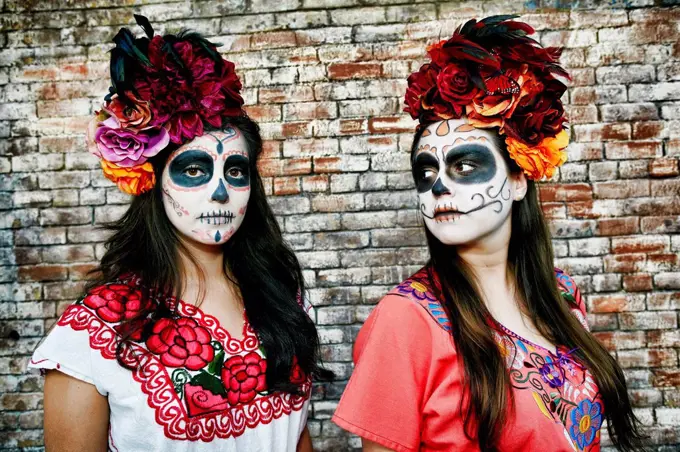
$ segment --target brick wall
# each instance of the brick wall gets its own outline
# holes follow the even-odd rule
[[[129,0],[0,0],[0,265],[0,448],[38,450],[42,443],[41,378],[23,373],[29,354],[65,306],[80,294],[85,274],[101,256],[103,235],[93,228],[123,213],[129,199],[106,181],[84,146],[83,132],[90,115],[98,108],[108,87],[108,44],[122,24],[132,25],[132,12],[146,14],[159,32],[191,27],[224,44],[223,51],[236,63],[244,85],[248,112],[260,122],[267,146],[260,166],[278,219],[303,264],[322,337],[324,357],[341,380],[316,388],[310,427],[319,450],[348,450],[360,442],[346,436],[328,420],[351,372],[352,339],[374,304],[386,291],[424,263],[427,256],[407,159],[414,123],[401,111],[406,76],[421,65],[426,44],[449,34],[464,19],[499,13],[517,13],[536,28],[542,44],[566,46],[562,61],[574,77],[566,101],[571,120],[569,159],[552,182],[541,186],[541,196],[552,227],[558,265],[571,272],[587,296],[590,323],[625,368],[636,410],[649,429],[656,451],[678,450],[680,439],[680,387],[678,314],[680,310],[680,192],[680,9],[673,0],[626,0],[568,2],[559,0],[433,2],[393,0],[306,0],[144,1],[131,8]]]

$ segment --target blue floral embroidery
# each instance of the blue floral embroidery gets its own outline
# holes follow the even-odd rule
[[[583,449],[591,444],[594,440],[598,431],[600,430],[602,423],[602,411],[600,402],[593,402],[586,399],[580,403],[572,410],[571,415],[572,425],[570,429],[570,436],[577,444],[580,449]]]
[[[574,282],[571,277],[562,272],[560,269],[555,269],[556,278],[561,285],[573,296],[575,296],[575,286]]]

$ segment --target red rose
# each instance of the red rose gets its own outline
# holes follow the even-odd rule
[[[94,310],[99,317],[106,322],[113,323],[129,320],[136,317],[142,312],[148,309],[150,305],[150,301],[143,298],[141,291],[123,284],[108,284],[96,288],[90,291],[83,301],[84,305],[89,307]]]
[[[409,113],[413,119],[418,119],[427,113],[423,108],[423,101],[426,96],[436,90],[436,82],[439,69],[436,65],[428,64],[424,64],[418,71],[410,75],[407,80],[408,86],[405,96],[406,107],[404,111]]]
[[[190,370],[198,370],[206,366],[214,357],[214,350],[210,343],[211,337],[207,329],[199,325],[194,319],[182,317],[178,319],[162,318],[153,325],[152,333],[146,341],[147,348],[154,354],[160,355],[162,364],[169,367],[185,367]]]
[[[230,404],[234,405],[238,403],[246,403],[254,399],[258,392],[263,392],[266,388],[266,360],[255,352],[251,352],[243,356],[233,356],[226,361],[222,370],[222,380],[227,390],[227,397]]]
[[[437,75],[437,86],[442,99],[451,103],[457,119],[465,112],[465,105],[469,104],[480,92],[480,91],[472,82],[469,72],[463,67],[453,64],[449,64]]]

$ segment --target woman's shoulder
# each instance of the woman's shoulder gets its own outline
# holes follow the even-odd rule
[[[398,298],[406,299],[410,301],[407,305],[427,314],[439,327],[448,332],[451,332],[451,323],[436,294],[439,293],[436,275],[427,267],[423,267],[388,292],[381,302],[382,305]]]

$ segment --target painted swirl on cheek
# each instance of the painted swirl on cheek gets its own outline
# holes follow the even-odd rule
[[[489,181],[495,176],[497,171],[496,160],[491,150],[484,145],[476,144],[464,144],[451,149],[447,153],[447,147],[444,147],[446,167],[446,171],[450,178],[456,182],[464,185],[484,183]]]
[[[224,167],[225,169],[225,178],[228,183],[234,187],[238,187],[240,188],[249,186],[250,182],[249,169],[249,159],[245,156],[236,154],[230,156],[226,159]],[[232,171],[239,174],[238,176],[232,175]]]
[[[203,151],[197,150],[189,150],[179,154],[170,164],[168,169],[170,179],[178,186],[188,188],[197,187],[207,183],[211,180],[213,174],[214,166],[212,157]],[[193,168],[200,170],[197,175],[193,176],[189,174]]]
[[[431,189],[437,180],[439,169],[439,161],[435,154],[428,152],[422,152],[424,153],[417,154],[412,164],[412,171],[418,193],[425,193]]]

